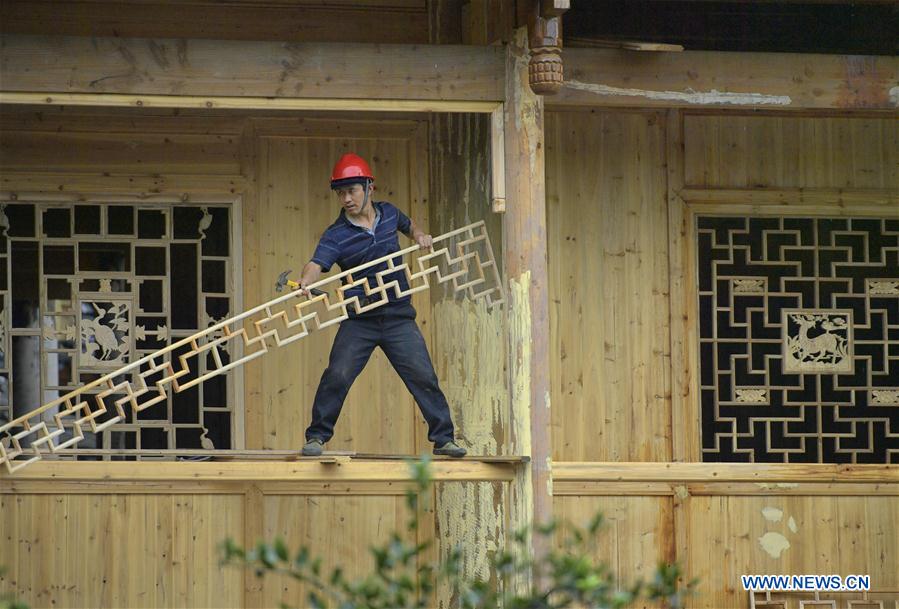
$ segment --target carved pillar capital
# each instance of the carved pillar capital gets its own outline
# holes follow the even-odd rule
[[[539,2],[535,2],[533,9],[528,16],[528,33],[530,53],[529,66],[529,84],[534,93],[541,95],[551,95],[556,93],[561,89],[563,82],[563,64],[561,56],[562,41],[561,30],[561,13],[551,16],[542,14]]]
[[[561,56],[561,48],[557,46],[534,47],[530,50],[529,71],[529,84],[534,93],[541,95],[554,95],[561,89],[564,81],[563,72],[563,64]]]

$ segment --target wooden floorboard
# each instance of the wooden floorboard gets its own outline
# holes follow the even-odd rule
[[[175,460],[196,461],[205,460],[229,462],[246,461],[309,461],[332,462],[336,460],[399,461],[419,458],[419,455],[403,454],[360,453],[353,451],[324,451],[321,456],[302,456],[298,450],[245,450],[229,449],[213,450],[191,449],[144,449],[140,450],[120,449],[75,449],[71,450],[59,450],[52,454],[44,455],[45,460],[66,460],[72,457],[89,457],[110,458],[116,461],[137,457],[147,461],[164,460]],[[469,455],[460,459],[439,455],[427,455],[432,460],[458,460],[488,463],[503,463],[512,464],[529,462],[530,458],[526,456],[489,456]]]

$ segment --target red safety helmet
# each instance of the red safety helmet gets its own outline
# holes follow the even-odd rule
[[[338,188],[349,184],[358,183],[365,184],[374,180],[371,170],[366,161],[359,156],[353,153],[347,153],[342,156],[335,165],[332,172],[330,183],[332,189]]]

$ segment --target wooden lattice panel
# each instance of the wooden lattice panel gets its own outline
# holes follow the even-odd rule
[[[232,315],[232,223],[229,203],[211,205],[158,202],[19,202],[0,204],[0,347],[0,426],[110,373],[191,336]],[[84,426],[84,435],[74,428],[75,414],[59,418],[68,429],[55,437],[56,444],[75,437],[79,447],[108,453],[116,450],[232,448],[235,412],[233,380],[223,375],[192,390],[155,402],[152,408],[126,412],[126,419],[103,427],[96,433]],[[53,425],[54,410],[49,410],[31,424]],[[191,372],[203,374],[208,370],[205,360]],[[95,396],[86,393],[80,399],[91,402]],[[101,383],[91,394],[108,388]],[[96,420],[105,424],[107,414]],[[179,286],[174,295],[169,286]]]
[[[702,453],[704,461],[899,463],[899,220],[874,218],[702,217],[697,218],[700,388],[702,420]]]
[[[871,590],[873,591],[801,592],[753,591],[749,592],[749,609],[899,609],[899,591]]]
[[[266,354],[269,350],[300,340],[312,332],[341,322],[349,317],[350,311],[361,313],[383,306],[391,293],[400,297],[428,289],[433,281],[451,286],[454,291],[475,300],[483,300],[489,309],[504,303],[503,289],[485,225],[483,221],[435,237],[432,251],[419,254],[411,263],[406,256],[421,249],[416,245],[321,280],[309,286],[324,291],[321,295],[308,297],[299,292],[292,292],[226,320],[131,363],[0,427],[0,433],[9,437],[8,444],[0,441],[0,461],[12,472],[42,458],[42,454],[76,446],[84,437],[85,429],[95,433],[125,420],[127,411],[140,412],[167,399],[170,392],[181,392]],[[347,297],[346,292],[357,285],[363,287],[367,303],[362,305],[358,296]],[[397,280],[384,280],[388,276],[402,271],[408,282],[408,289],[402,291]],[[361,271],[378,267],[374,288],[365,277],[356,278]],[[65,418],[73,434],[71,438],[58,440],[66,430]],[[197,373],[199,361],[207,361],[206,373]]]

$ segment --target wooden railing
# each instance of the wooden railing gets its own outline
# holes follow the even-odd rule
[[[428,289],[431,275],[440,284],[449,283],[455,292],[466,293],[472,300],[484,300],[489,309],[504,303],[504,291],[485,225],[482,221],[434,237],[431,251],[422,253],[413,261],[418,270],[413,272],[404,257],[421,249],[415,245],[326,278],[308,286],[325,292],[315,297],[293,291],[207,328],[105,375],[100,378],[0,426],[0,462],[13,472],[41,458],[44,452],[51,453],[77,445],[84,437],[85,427],[94,434],[126,419],[126,405],[139,412],[167,399],[169,385],[176,392],[181,392],[266,354],[270,350],[300,340],[312,332],[341,322],[349,317],[349,307],[358,314],[386,305],[391,290],[398,298]],[[188,359],[212,357],[213,369],[186,380],[179,381],[192,372]],[[362,271],[383,264],[387,267],[376,273],[376,285],[373,289],[366,278],[354,278]],[[229,361],[223,361],[219,346],[238,345],[239,355]],[[397,279],[385,281],[385,276],[402,271],[408,282],[408,289],[402,290]],[[346,292],[358,285],[365,291],[364,305],[358,296],[346,296]],[[186,347],[187,351],[176,356],[180,365],[176,371],[171,353]],[[73,433],[70,438],[60,439],[68,429]]]
[[[749,609],[893,609],[899,607],[899,589],[879,589],[867,591],[835,591],[831,592],[819,591],[797,592],[749,591]]]

